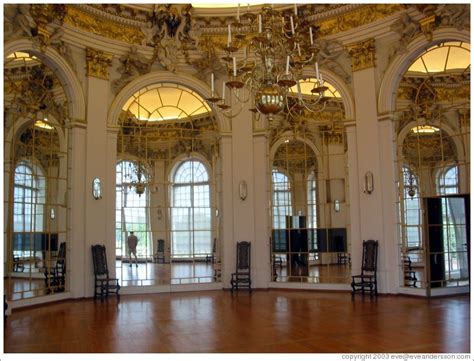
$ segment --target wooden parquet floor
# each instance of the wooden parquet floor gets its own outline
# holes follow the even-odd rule
[[[4,353],[103,353],[135,353],[232,352],[345,353],[404,352],[470,353],[470,297],[466,296],[434,299],[426,299],[397,296],[382,296],[372,299],[358,295],[352,301],[350,293],[338,292],[271,290],[256,290],[251,293],[240,291],[232,295],[229,291],[211,291],[180,293],[136,295],[123,295],[118,303],[114,297],[102,302],[91,299],[73,300],[16,310],[7,320],[4,331]]]

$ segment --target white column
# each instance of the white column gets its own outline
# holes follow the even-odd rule
[[[387,147],[393,147],[393,138],[385,131],[382,135],[380,131],[377,112],[377,92],[375,67],[367,67],[353,72],[353,82],[355,98],[356,120],[355,135],[357,140],[355,148],[353,142],[348,150],[352,153],[356,150],[357,160],[357,174],[350,176],[352,182],[357,175],[358,182],[351,183],[351,201],[358,196],[358,204],[351,204],[351,216],[357,212],[360,223],[360,237],[353,233],[352,237],[353,261],[353,273],[358,273],[361,260],[361,248],[363,240],[374,239],[379,241],[378,264],[378,288],[380,293],[385,293],[392,289],[389,285],[393,284],[393,275],[389,275],[394,269],[390,268],[393,262],[392,258],[398,259],[398,253],[392,253],[396,240],[390,232],[393,228],[386,229],[387,224],[395,223],[394,212],[389,210],[390,207],[396,207],[393,197],[384,197],[384,192],[393,192],[393,178],[393,169],[390,173],[387,168],[393,168],[393,160],[390,156]],[[363,191],[368,171],[373,174],[373,190],[370,194]],[[351,159],[350,166],[354,167],[355,160]],[[351,218],[351,223],[357,222],[357,218]],[[349,159],[353,158],[354,154],[349,154]],[[383,201],[392,202],[385,205]],[[389,142],[388,146],[383,143]]]
[[[232,138],[228,135],[221,137],[220,144],[220,148],[221,168],[222,172],[221,183],[220,204],[221,208],[219,213],[220,221],[220,241],[221,251],[222,273],[222,281],[225,288],[229,288],[231,275],[235,270],[235,254],[234,231],[234,226],[233,222],[234,216],[234,210],[233,206],[234,202],[232,168],[233,170],[232,157]]]
[[[396,152],[395,137],[393,122],[391,116],[379,117],[378,130],[379,128],[380,161],[379,166],[381,174],[383,227],[383,248],[380,249],[380,257],[379,268],[381,283],[385,286],[380,290],[387,293],[398,293],[400,272],[399,264],[400,260],[398,234],[398,223],[397,200],[398,196],[397,185]]]
[[[85,259],[90,253],[85,238],[85,215],[87,211],[85,206],[86,190],[86,184],[84,180],[86,172],[86,124],[81,122],[73,122],[69,130],[68,143],[68,166],[69,170],[68,179],[68,201],[67,199],[68,209],[67,215],[68,219],[67,226],[68,239],[66,252],[68,265],[67,269],[69,276],[69,288],[73,298],[81,298],[86,296],[86,284],[84,275],[90,273],[85,271]]]
[[[252,286],[256,288],[267,288],[271,278],[270,253],[269,212],[269,202],[270,198],[269,185],[269,168],[268,141],[264,133],[255,133],[253,139],[253,182],[254,198],[249,201],[253,203],[254,215],[254,229],[255,233],[253,242],[252,242],[254,262],[252,262],[253,271]]]
[[[346,123],[348,174],[348,180],[349,186],[346,195],[346,200],[349,204],[350,224],[347,230],[347,235],[351,246],[350,250],[351,255],[352,273],[355,274],[360,270],[361,264],[361,237],[360,214],[360,207],[359,192],[360,192],[358,163],[357,154],[357,145],[356,126],[355,122]]]
[[[118,128],[109,128],[106,132],[106,157],[105,178],[103,181],[103,189],[102,189],[106,211],[104,220],[106,237],[104,240],[104,244],[106,244],[109,272],[111,277],[116,277],[116,268],[115,255],[116,251],[115,236],[116,199],[116,174],[117,152],[117,148]]]
[[[115,269],[115,232],[107,233],[115,226],[107,224],[113,218],[107,215],[115,210],[115,176],[111,177],[111,170],[106,169],[111,166],[114,171],[116,166],[111,164],[108,154],[112,150],[115,157],[116,149],[110,149],[107,133],[107,107],[109,92],[109,84],[107,80],[89,76],[87,80],[87,94],[94,94],[88,98],[87,109],[87,121],[86,164],[85,191],[86,227],[84,236],[86,245],[85,254],[85,270],[84,274],[86,287],[86,296],[93,296],[93,266],[90,246],[96,244],[104,244],[106,248],[109,272],[113,273]],[[97,200],[92,197],[91,190],[92,181],[96,176],[101,180],[103,195],[102,199]]]

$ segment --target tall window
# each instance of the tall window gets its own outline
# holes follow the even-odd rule
[[[404,228],[404,242],[407,247],[421,247],[421,210],[419,188],[418,180],[415,175],[408,167],[404,166],[402,169],[404,182],[403,212]]]
[[[21,161],[15,169],[14,182],[14,217],[13,232],[39,232],[43,231],[44,209],[45,197],[44,182],[44,178],[38,168],[35,175],[31,166],[26,161]]]
[[[45,192],[45,180],[39,168],[35,167],[36,173],[27,161],[21,161],[16,167],[14,177],[13,222],[13,232],[42,232],[44,228]],[[25,257],[29,256],[31,244],[14,244],[14,256]]]
[[[120,161],[116,167],[116,256],[127,256],[127,240],[129,232],[132,230],[139,240],[137,247],[137,257],[141,257],[145,258],[151,254],[152,239],[149,218],[149,199],[148,188],[141,194],[137,194],[134,184],[138,179],[136,170],[137,168],[134,162],[128,161]]]
[[[308,175],[307,186],[308,211],[308,223],[307,228],[317,228],[317,200],[316,185],[316,181],[315,172],[313,171]]]
[[[292,208],[291,193],[290,182],[287,176],[281,172],[277,170],[273,170],[272,174],[273,190],[273,229],[282,229],[286,228],[286,216],[292,216]]]
[[[459,193],[458,180],[458,166],[453,166],[441,171],[438,181],[438,194],[441,195],[455,194]]]
[[[211,216],[209,175],[203,163],[195,159],[185,161],[177,167],[172,178],[173,180],[172,191],[171,224],[172,257],[177,258],[200,258],[212,253],[212,231]]]

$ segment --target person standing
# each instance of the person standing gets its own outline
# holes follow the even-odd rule
[[[132,253],[135,257],[136,268],[138,265],[136,250],[138,242],[138,240],[137,236],[135,236],[133,231],[131,231],[127,241],[128,241],[129,261],[129,266],[132,267]]]

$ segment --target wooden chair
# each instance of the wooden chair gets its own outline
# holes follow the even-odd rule
[[[44,270],[45,280],[46,289],[48,294],[52,292],[63,292],[65,289],[66,262],[66,242],[61,242],[56,258],[51,261],[46,263]]]
[[[111,293],[115,293],[118,300],[119,298],[119,291],[121,287],[119,283],[117,278],[110,278],[107,263],[106,250],[104,245],[92,245],[91,247],[93,262],[95,282],[94,287],[94,298],[100,295],[101,301]]]
[[[213,263],[215,263],[216,255],[216,240],[214,237],[213,244],[212,254],[210,254],[206,255],[206,264],[210,262]]]
[[[247,287],[250,293],[251,291],[251,246],[250,242],[243,241],[237,243],[236,261],[236,272],[232,273],[231,280],[231,292],[236,289]]]
[[[352,296],[354,296],[355,292],[360,291],[364,296],[365,292],[365,289],[368,288],[371,297],[376,294],[376,297],[378,292],[377,287],[377,261],[378,245],[378,241],[374,240],[367,240],[363,242],[362,261],[361,270],[361,274],[352,276],[352,280],[351,284],[352,290]]]
[[[416,286],[417,280],[416,273],[412,268],[412,264],[411,260],[409,256],[404,256],[402,257],[404,276],[405,284],[408,284],[409,287],[418,287]]]
[[[160,263],[165,263],[165,241],[162,239],[158,239],[157,242],[157,249],[153,256],[154,263]]]
[[[13,256],[13,272],[24,272],[25,266],[23,261],[20,257],[16,256]]]

